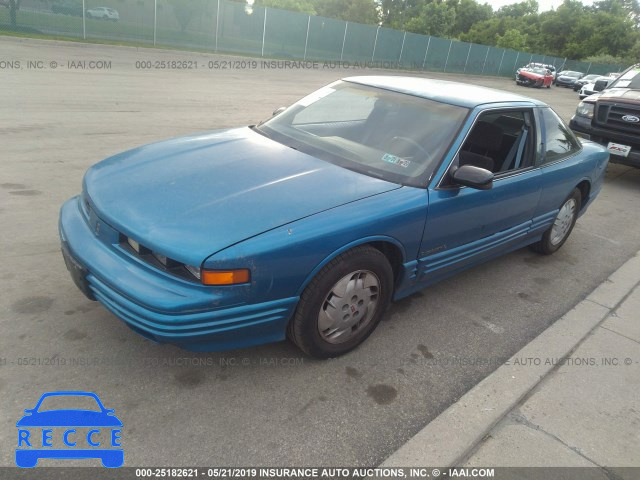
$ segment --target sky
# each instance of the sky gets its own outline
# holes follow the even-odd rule
[[[539,12],[545,11],[557,8],[558,6],[562,4],[562,0],[537,0],[539,4]],[[503,6],[508,4],[519,3],[518,0],[479,0],[479,3],[487,3],[493,7],[494,11]],[[582,0],[583,5],[590,5],[593,3],[592,0]]]

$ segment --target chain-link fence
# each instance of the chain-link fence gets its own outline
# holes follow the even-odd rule
[[[13,22],[9,8],[0,8],[0,28],[48,35],[142,43],[164,46],[285,59],[339,61],[368,66],[501,76],[512,76],[517,68],[531,62],[551,64],[558,70],[575,70],[587,73],[602,74],[621,71],[625,66],[597,64],[468,43],[385,28],[258,6],[227,0],[23,0]]]

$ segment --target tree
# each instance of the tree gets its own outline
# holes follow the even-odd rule
[[[521,2],[503,6],[497,10],[496,15],[499,17],[512,17],[516,18],[525,16],[526,15],[537,15],[539,7],[538,1],[534,0],[525,0]]]
[[[527,49],[527,35],[522,33],[516,29],[508,29],[503,36],[498,35],[496,44],[498,47],[522,51]]]
[[[491,6],[485,3],[481,5],[474,0],[447,0],[447,4],[452,7],[453,7],[456,13],[455,22],[452,28],[451,34],[455,37],[459,37],[461,34],[466,33],[471,29],[473,25],[490,19],[493,15],[493,10]]]
[[[260,0],[255,3],[267,7],[268,7],[305,13],[311,15],[316,15],[317,12],[312,1],[308,0]]]
[[[315,9],[319,15],[331,18],[336,18],[348,21],[367,24],[378,24],[380,21],[380,12],[379,5],[373,0],[313,0]]]
[[[454,25],[456,14],[455,9],[445,3],[432,2],[421,6],[419,15],[412,18],[405,23],[406,30],[411,32],[442,37],[448,37]]]

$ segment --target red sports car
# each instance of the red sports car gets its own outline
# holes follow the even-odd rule
[[[521,85],[540,88],[545,86],[549,89],[553,81],[553,76],[549,70],[544,68],[536,67],[527,69],[526,68],[520,69],[516,75],[516,84]]]

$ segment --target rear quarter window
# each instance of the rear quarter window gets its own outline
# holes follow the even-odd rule
[[[573,133],[564,123],[554,111],[549,108],[543,108],[541,111],[545,134],[545,140],[543,146],[543,163],[548,163],[558,161],[573,155],[581,150],[581,145]]]

